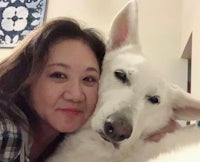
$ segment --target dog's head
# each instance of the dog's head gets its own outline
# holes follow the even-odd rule
[[[92,120],[92,127],[102,135],[106,139],[115,144],[126,142],[133,141],[139,138],[145,138],[150,134],[163,127],[172,119],[195,120],[200,118],[200,102],[189,95],[178,87],[164,80],[151,66],[142,54],[138,36],[138,13],[136,0],[129,3],[122,9],[114,20],[111,30],[107,53],[104,60],[103,66],[103,70],[100,82],[99,97],[96,110]]]

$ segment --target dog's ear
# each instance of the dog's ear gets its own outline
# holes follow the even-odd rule
[[[131,0],[133,1],[128,2],[117,15],[114,20],[111,27],[110,35],[108,43],[108,49],[114,49],[127,44],[131,44],[135,45],[139,47],[138,28],[138,6],[136,0]]]
[[[173,111],[175,119],[184,120],[196,120],[200,119],[200,100],[193,98],[192,95],[186,92],[178,87],[174,86],[172,86],[172,95],[171,93],[172,101]]]

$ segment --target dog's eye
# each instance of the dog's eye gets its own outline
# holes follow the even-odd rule
[[[117,79],[118,79],[124,83],[127,83],[128,81],[126,73],[122,70],[116,70],[114,73]]]
[[[151,102],[153,104],[159,104],[160,102],[160,97],[158,96],[146,96],[149,102]]]

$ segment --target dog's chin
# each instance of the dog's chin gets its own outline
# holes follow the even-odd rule
[[[115,149],[119,149],[120,145],[121,144],[117,142],[110,139],[102,132],[98,132],[103,139],[108,142],[112,143],[115,148]]]

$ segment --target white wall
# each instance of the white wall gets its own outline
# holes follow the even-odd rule
[[[191,91],[192,95],[198,98],[200,98],[200,73],[199,71],[200,55],[200,12],[199,13],[200,7],[200,1],[198,0],[183,0],[183,5],[182,24],[182,31],[181,46],[181,50],[183,50],[186,43],[191,32],[192,32],[192,66],[191,87]]]
[[[187,61],[180,58],[180,53],[181,31],[181,18],[182,0],[140,0],[140,29],[141,39],[144,49],[144,53],[146,53],[151,60],[163,73],[169,80],[179,85],[186,90],[187,84]]]
[[[59,16],[63,16],[72,17],[76,19],[90,27],[98,28],[106,37],[108,33],[111,23],[111,22],[116,14],[121,8],[124,5],[129,1],[127,0],[111,0],[107,1],[103,0],[74,0],[76,1],[68,0],[63,1],[61,0],[50,0],[49,3],[47,15],[47,20],[58,17]],[[56,11],[55,8],[59,8],[59,13],[57,9]],[[61,2],[60,4],[57,2]]]
[[[169,80],[173,82],[178,84],[186,90],[187,66],[186,60],[180,59],[181,33],[181,16],[182,0],[139,0],[139,23],[140,29],[141,43],[143,47],[143,50],[146,55],[163,73]],[[78,20],[88,26],[96,28],[101,32],[107,37],[111,22],[116,14],[121,8],[128,0],[107,0],[109,1],[101,0],[49,0],[46,21],[59,16],[67,16],[72,17]],[[1,57],[6,57],[10,52],[10,50],[4,50],[0,49]]]

